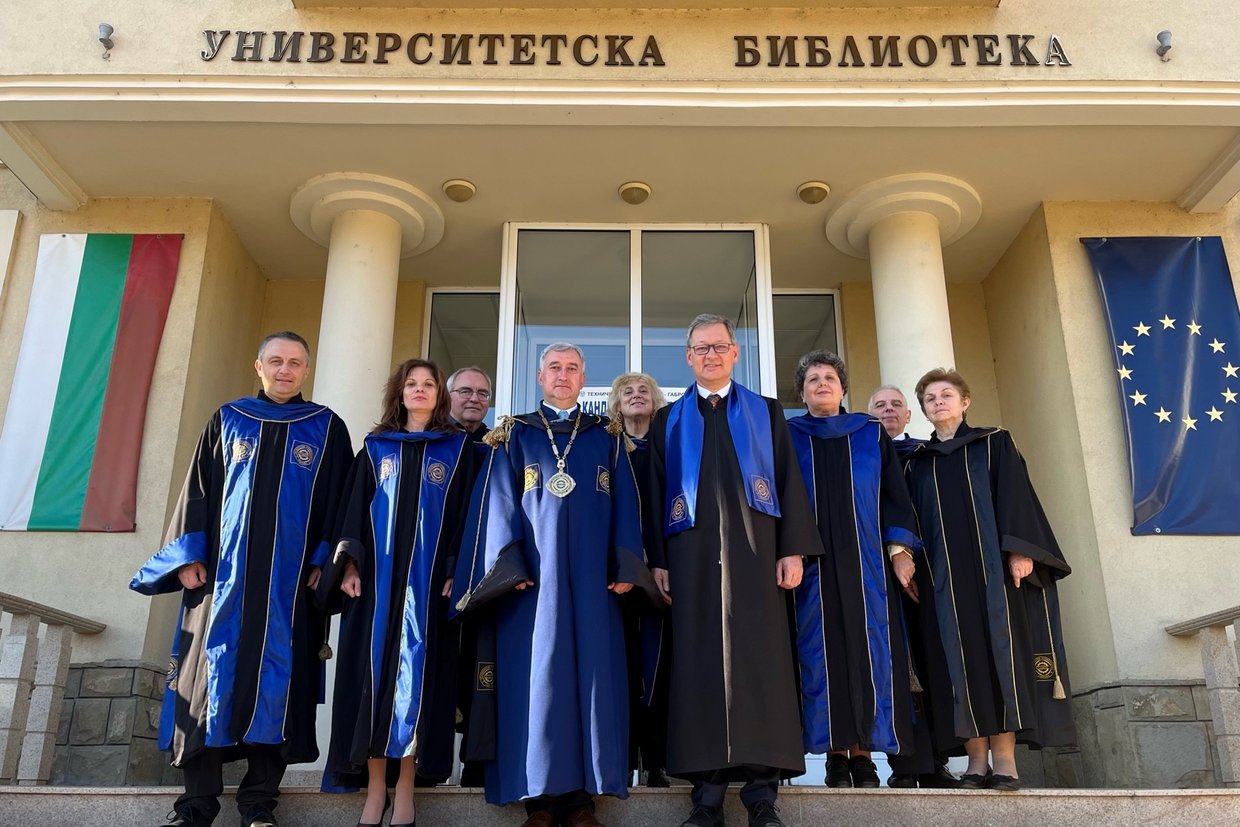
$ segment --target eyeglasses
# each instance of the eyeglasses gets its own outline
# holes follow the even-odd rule
[[[705,344],[690,346],[688,349],[698,356],[705,356],[713,350],[714,353],[722,355],[730,351],[736,345],[730,343],[723,343]]]
[[[464,387],[454,389],[450,392],[463,399],[467,399],[471,397],[476,397],[485,401],[490,399],[492,393],[488,390],[482,389],[476,389]]]

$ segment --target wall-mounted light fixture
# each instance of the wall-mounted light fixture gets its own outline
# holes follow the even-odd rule
[[[110,59],[110,52],[114,47],[114,41],[111,39],[114,32],[114,27],[107,23],[100,23],[98,27],[98,40],[104,46],[104,51],[102,56],[105,60]]]
[[[1156,52],[1162,61],[1166,62],[1170,60],[1169,53],[1172,47],[1171,41],[1172,37],[1172,33],[1168,30],[1164,30],[1158,33],[1157,38],[1158,45],[1156,49]]]
[[[632,181],[622,184],[618,189],[618,193],[625,202],[632,205],[639,205],[646,201],[653,191],[650,186],[642,182],[636,181]]]
[[[476,193],[476,186],[470,181],[463,179],[451,179],[443,183],[442,190],[449,199],[455,202],[462,203],[471,199]]]
[[[796,193],[799,199],[805,203],[811,205],[820,203],[827,198],[830,193],[830,188],[828,184],[818,181],[808,181],[801,184],[797,187]]]

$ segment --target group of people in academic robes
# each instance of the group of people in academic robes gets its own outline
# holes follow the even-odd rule
[[[935,431],[930,440],[892,440],[892,416],[847,413],[847,368],[837,355],[817,350],[800,359],[793,382],[809,413],[786,420],[781,405],[731,380],[739,349],[729,320],[704,314],[690,325],[685,356],[696,380],[671,406],[648,374],[624,374],[613,382],[607,418],[584,413],[578,403],[586,368],[580,347],[553,343],[540,356],[538,409],[487,428],[465,428],[450,415],[448,381],[432,361],[407,359],[387,379],[379,419],[354,457],[341,419],[299,395],[309,368],[309,347],[288,331],[264,339],[255,366],[264,390],[221,407],[204,430],[165,544],[130,584],[143,594],[183,591],[160,737],[187,780],[167,827],[201,827],[216,818],[224,761],[249,758],[237,798],[245,827],[271,827],[285,765],[315,759],[314,708],[321,692],[328,615],[341,615],[325,790],[365,790],[359,826],[413,827],[415,776],[448,777],[457,723],[467,721],[463,758],[481,768],[488,802],[524,802],[528,827],[597,827],[593,795],[625,796],[635,768],[655,787],[674,775],[692,782],[691,811],[681,827],[719,827],[728,783],[739,780],[751,827],[778,827],[778,782],[804,773],[804,753],[828,753],[826,782],[832,786],[878,787],[872,751],[885,752],[902,776],[927,778],[951,754],[968,755],[962,787],[1018,790],[1015,743],[1054,747],[1074,741],[1056,582],[1070,572],[1008,432],[966,424],[971,390],[954,370],[932,369],[917,385],[916,398]]]

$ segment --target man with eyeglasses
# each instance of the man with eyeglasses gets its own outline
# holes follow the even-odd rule
[[[681,827],[723,827],[724,795],[730,780],[744,781],[740,796],[748,811],[750,827],[783,827],[775,804],[779,779],[804,774],[800,712],[789,615],[790,597],[802,578],[802,556],[824,554],[781,406],[731,380],[740,354],[732,321],[722,316],[703,314],[694,319],[688,330],[686,358],[696,380],[681,399],[656,413],[650,429],[651,485],[648,501],[650,565],[664,600],[670,604],[672,640],[667,772],[693,782],[692,810]]]
[[[472,442],[479,442],[489,429],[484,421],[490,405],[492,395],[490,378],[479,366],[469,366],[458,369],[449,376],[446,383],[451,399],[451,417],[458,425],[469,434],[468,439]]]

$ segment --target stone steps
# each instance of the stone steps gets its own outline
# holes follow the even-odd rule
[[[1140,825],[1181,823],[1198,827],[1233,826],[1240,822],[1240,790],[1027,790],[1016,793],[933,790],[835,790],[818,787],[788,787],[780,792],[781,815],[789,827],[824,827],[842,824],[908,825],[918,827],[966,824],[975,827],[1006,825]],[[0,826],[5,827],[63,827],[76,824],[157,825],[180,790],[173,788],[0,787]],[[516,827],[525,819],[522,807],[498,808],[486,804],[479,790],[443,787],[418,791],[418,822],[425,827]],[[686,788],[636,789],[628,800],[599,799],[598,815],[610,827],[676,827],[689,808]],[[284,827],[348,827],[357,821],[362,799],[360,794],[326,795],[313,788],[295,787],[284,790],[277,814]],[[735,827],[747,824],[744,811],[734,794],[727,801],[727,823]],[[230,797],[226,795],[217,825],[237,824]]]

